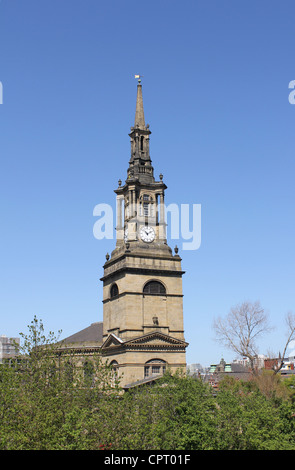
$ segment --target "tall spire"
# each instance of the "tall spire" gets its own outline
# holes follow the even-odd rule
[[[135,120],[134,127],[131,127],[131,132],[129,135],[131,139],[131,157],[129,163],[129,167],[127,171],[128,179],[134,179],[143,182],[153,182],[154,180],[152,164],[149,151],[149,137],[151,133],[149,129],[149,125],[145,123],[143,104],[141,80],[139,74],[134,78],[138,78]]]
[[[138,80],[137,91],[136,109],[135,116],[135,122],[134,126],[137,127],[142,128],[140,129],[145,128],[144,108],[143,107],[142,87],[140,79]]]

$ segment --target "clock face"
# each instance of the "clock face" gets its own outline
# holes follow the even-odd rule
[[[140,230],[140,236],[143,241],[149,243],[153,242],[153,241],[155,237],[155,233],[153,228],[148,226],[142,226]]]

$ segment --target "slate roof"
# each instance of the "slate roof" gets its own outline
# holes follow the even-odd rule
[[[103,341],[103,322],[96,322],[94,323],[82,330],[66,338],[62,341],[65,344],[74,343],[97,342],[102,343]]]

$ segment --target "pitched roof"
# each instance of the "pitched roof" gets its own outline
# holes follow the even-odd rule
[[[91,324],[91,325],[80,331],[64,339],[62,342],[66,344],[73,343],[93,342],[97,342],[102,343],[103,339],[103,322],[96,322]]]

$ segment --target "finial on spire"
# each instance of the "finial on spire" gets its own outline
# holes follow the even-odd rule
[[[135,74],[135,78],[139,79],[138,80],[139,85],[141,82],[141,77],[143,77],[143,75],[138,75],[140,74],[136,75]]]

